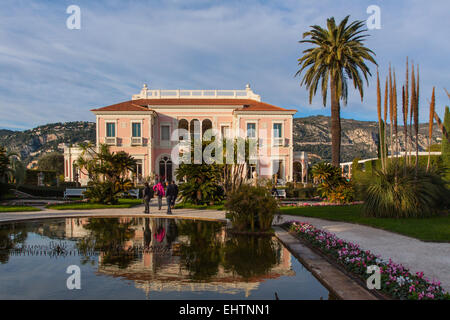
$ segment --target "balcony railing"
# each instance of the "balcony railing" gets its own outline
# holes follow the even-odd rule
[[[254,93],[250,88],[243,90],[183,90],[179,89],[173,90],[151,90],[145,87],[144,87],[139,94],[132,95],[132,100],[139,99],[168,99],[172,98],[189,99],[250,99],[254,100],[261,101],[260,96]]]
[[[117,138],[115,137],[106,137],[105,140],[105,144],[110,145],[117,145]]]
[[[132,137],[131,140],[131,145],[134,146],[138,146],[142,145],[142,137]]]
[[[272,144],[273,146],[282,147],[289,147],[290,145],[290,139],[286,138],[272,138]]]
[[[284,139],[282,138],[273,138],[273,146],[281,146],[279,147],[283,146]]]

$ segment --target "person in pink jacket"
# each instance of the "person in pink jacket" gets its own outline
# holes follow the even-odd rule
[[[158,198],[158,204],[159,210],[161,210],[162,204],[162,199],[165,195],[165,192],[164,187],[161,181],[155,185],[154,184],[153,189]]]

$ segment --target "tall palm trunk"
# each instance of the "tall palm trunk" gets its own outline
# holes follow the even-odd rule
[[[330,82],[331,104],[331,123],[332,157],[332,165],[339,168],[340,162],[341,133],[340,110],[339,98],[337,98],[336,91],[336,85],[335,81],[332,76]]]

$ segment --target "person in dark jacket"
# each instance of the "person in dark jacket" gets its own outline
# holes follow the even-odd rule
[[[276,197],[277,199],[279,196],[278,191],[275,186],[273,186],[271,191],[272,195]]]
[[[174,184],[172,184],[169,180],[166,192],[167,204],[168,209],[167,210],[167,214],[172,214],[171,209],[172,201],[173,203],[176,194],[176,190]]]
[[[174,195],[171,205],[173,210],[178,194],[179,191],[178,186],[175,182],[176,181],[172,181],[172,186],[173,184],[175,191],[175,195]]]
[[[154,195],[154,192],[147,182],[145,183],[145,187],[143,191],[143,200],[145,205],[145,209],[144,213],[151,213],[149,212],[150,206],[150,202]]]

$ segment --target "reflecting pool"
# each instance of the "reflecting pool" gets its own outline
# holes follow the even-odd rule
[[[275,237],[258,237],[229,235],[222,223],[187,220],[125,217],[121,218],[72,218],[0,224],[0,299],[275,299],[275,292],[280,299],[329,299],[329,293],[311,273],[303,267]],[[81,289],[75,289],[78,278]]]

